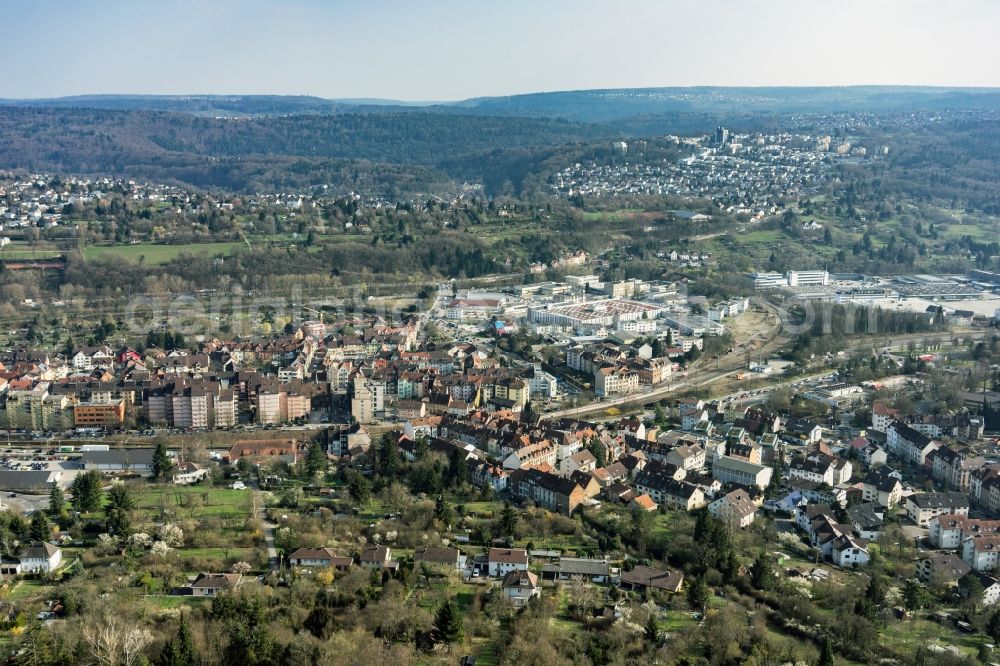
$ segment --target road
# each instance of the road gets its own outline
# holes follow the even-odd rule
[[[269,568],[276,571],[280,566],[278,552],[274,544],[274,533],[277,526],[267,518],[264,499],[264,493],[259,490],[254,490],[254,495],[253,499],[255,512],[261,523],[262,528],[269,561]]]
[[[30,495],[18,493],[16,497],[9,497],[10,492],[3,492],[0,498],[0,510],[10,510],[24,515],[28,515],[36,511],[47,509],[49,502],[49,495]]]

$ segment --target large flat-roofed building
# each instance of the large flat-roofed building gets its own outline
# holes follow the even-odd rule
[[[606,299],[602,300],[577,303],[562,303],[538,308],[532,307],[528,308],[528,319],[534,323],[546,325],[566,326],[575,328],[598,327],[613,327],[617,322],[659,318],[664,309],[658,305],[624,299]]]
[[[833,300],[839,304],[847,303],[866,304],[871,304],[889,302],[894,300],[898,300],[899,294],[893,290],[882,288],[862,288],[839,289],[834,293]]]
[[[754,283],[755,290],[764,290],[778,288],[788,286],[788,280],[783,274],[774,272],[763,272],[761,273],[754,273],[752,276]]]
[[[79,460],[81,468],[85,470],[96,470],[104,472],[134,472],[144,475],[151,475],[153,471],[154,448],[138,448],[136,449],[117,449],[106,451],[84,451]]]
[[[53,483],[57,483],[62,487],[66,487],[72,478],[72,474],[65,474],[61,471],[11,470],[0,470],[0,489],[5,491],[42,494],[50,492]]]
[[[107,403],[81,403],[73,406],[74,426],[78,428],[102,428],[111,429],[123,427],[125,416],[125,404],[123,399]]]
[[[793,287],[809,285],[829,285],[829,273],[826,271],[787,271],[787,282],[788,286]]]
[[[663,314],[663,322],[684,336],[716,336],[724,334],[726,330],[726,325],[703,316],[687,313],[672,313]]]
[[[755,464],[734,458],[723,456],[713,462],[713,477],[724,483],[734,483],[746,486],[755,486],[762,489],[768,487],[773,471],[770,467]]]
[[[502,311],[502,307],[504,302],[502,298],[455,298],[449,303],[446,312],[447,319],[458,320],[470,318],[475,319],[487,318],[492,314],[498,314]]]

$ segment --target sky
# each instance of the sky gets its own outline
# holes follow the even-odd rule
[[[1000,2],[990,0],[192,0],[3,0],[0,46],[0,98],[31,98],[100,93],[159,94],[301,94],[332,98],[379,98],[418,101],[439,101],[528,92],[598,88],[715,85],[749,86],[898,84],[905,85],[1000,86],[1000,42],[993,33],[1000,22]]]

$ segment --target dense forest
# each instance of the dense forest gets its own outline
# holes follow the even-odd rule
[[[200,187],[217,187],[242,190],[259,187],[271,190],[327,182],[347,192],[353,184],[387,184],[401,176],[412,178],[421,190],[443,177],[426,169],[388,165],[421,165],[433,167],[441,161],[498,149],[552,145],[614,136],[615,132],[600,126],[554,120],[418,113],[342,114],[331,116],[306,115],[238,120],[205,118],[185,114],[84,109],[51,109],[0,107],[0,166],[41,171],[123,176],[182,181]]]

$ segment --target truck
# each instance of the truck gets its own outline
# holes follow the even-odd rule
[[[104,452],[109,451],[109,445],[105,444],[86,444],[80,446],[80,452]]]

